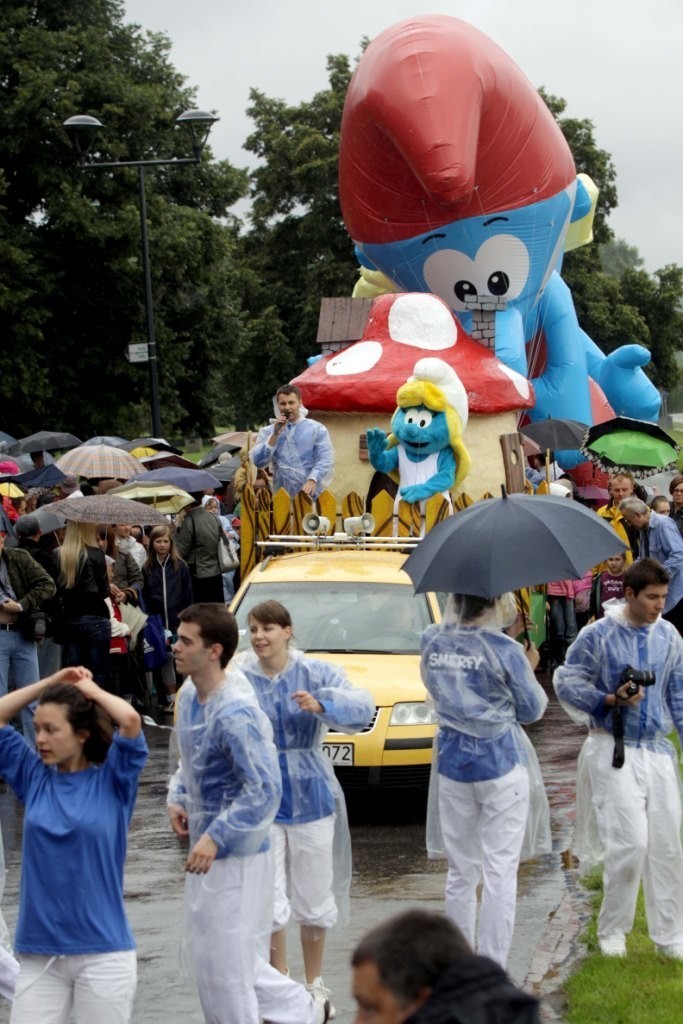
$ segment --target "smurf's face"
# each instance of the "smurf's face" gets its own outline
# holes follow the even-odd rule
[[[435,412],[422,405],[405,408],[398,408],[392,419],[392,431],[403,446],[410,460],[414,462],[418,462],[435,452],[449,446],[450,442],[446,415],[442,412]]]
[[[472,217],[450,223],[430,232],[401,241],[382,245],[366,243],[358,246],[364,262],[381,270],[405,291],[428,291],[442,298],[464,323],[473,310],[502,311],[509,305],[528,309],[534,305],[545,287],[552,272],[560,266],[564,241],[571,217],[574,203],[575,185],[553,197],[529,206],[486,217]]]

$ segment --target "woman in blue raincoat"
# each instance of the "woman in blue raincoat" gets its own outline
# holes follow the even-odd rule
[[[422,678],[436,708],[438,725],[429,795],[427,841],[429,856],[448,856],[445,902],[446,915],[458,925],[473,948],[505,968],[514,929],[516,902],[517,868],[521,858],[550,851],[549,810],[536,754],[521,725],[541,718],[549,700],[532,672],[539,659],[537,649],[529,644],[526,650],[503,632],[517,617],[513,594],[492,600],[467,594],[452,594],[442,624],[429,627],[422,635]],[[483,887],[476,942],[477,886],[482,879]]]
[[[276,887],[271,956],[272,965],[287,973],[286,926],[290,913],[300,925],[306,985],[314,994],[324,988],[321,975],[326,930],[334,925],[347,909],[351,873],[350,842],[343,795],[330,762],[322,750],[322,741],[329,727],[347,733],[363,730],[371,721],[376,709],[370,692],[352,686],[340,668],[323,661],[310,659],[289,646],[293,634],[290,613],[280,602],[270,600],[252,607],[248,618],[253,651],[239,656],[236,662],[254,686],[260,705],[272,723],[282,773],[283,797],[275,820],[273,840],[276,866]]]

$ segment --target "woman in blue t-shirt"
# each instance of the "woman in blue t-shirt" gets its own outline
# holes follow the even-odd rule
[[[25,806],[20,897],[15,946],[21,962],[10,1024],[65,1024],[72,1011],[77,1024],[125,1024],[130,1020],[137,975],[135,944],[124,910],[123,877],[128,828],[147,751],[139,715],[127,702],[101,689],[84,667],[68,667],[39,682],[0,697],[0,773]],[[35,723],[37,753],[8,723],[23,707],[38,700]]]

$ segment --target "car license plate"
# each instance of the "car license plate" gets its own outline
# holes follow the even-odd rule
[[[331,761],[333,765],[342,766],[352,766],[354,762],[354,748],[353,744],[330,743],[324,743],[322,746],[323,751]]]

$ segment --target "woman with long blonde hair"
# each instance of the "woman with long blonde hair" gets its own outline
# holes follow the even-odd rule
[[[60,572],[58,582],[62,605],[64,624],[64,651],[63,660],[65,666],[83,665],[89,669],[99,686],[105,683],[108,665],[111,630],[110,613],[106,601],[110,590],[104,554],[97,545],[97,525],[68,521],[64,540],[58,555]]]

